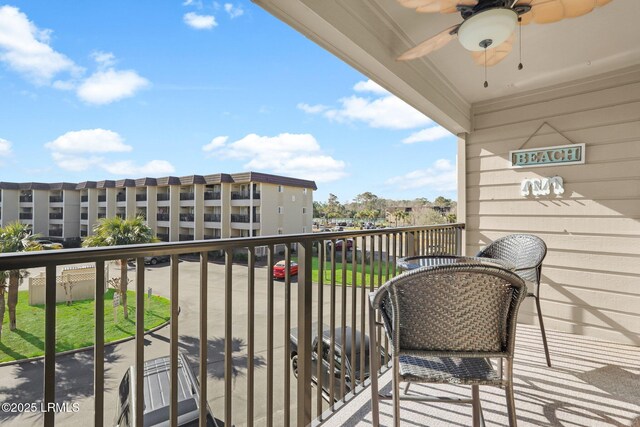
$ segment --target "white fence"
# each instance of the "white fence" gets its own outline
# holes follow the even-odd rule
[[[56,302],[78,301],[79,300],[94,299],[96,271],[94,266],[90,265],[89,266],[71,267],[64,268],[61,273],[56,278]],[[45,277],[43,272],[39,275],[34,277],[30,277],[28,288],[30,305],[43,305],[45,302]],[[108,269],[105,270],[105,293],[108,279]]]

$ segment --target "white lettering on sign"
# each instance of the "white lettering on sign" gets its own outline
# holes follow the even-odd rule
[[[531,167],[560,165],[581,164],[585,163],[585,144],[571,144],[571,145],[524,150],[510,151],[510,162],[512,168]]]
[[[552,189],[555,195],[560,195],[564,193],[564,185],[563,178],[559,176],[555,176],[548,178],[542,178],[526,179],[521,182],[521,196],[527,196],[529,195],[538,196],[550,195]]]

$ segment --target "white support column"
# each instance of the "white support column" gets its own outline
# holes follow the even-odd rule
[[[466,224],[466,162],[466,141],[468,133],[459,133],[457,141],[457,159],[456,163],[457,171],[457,222]],[[466,255],[466,227],[461,234],[461,245],[462,255]]]

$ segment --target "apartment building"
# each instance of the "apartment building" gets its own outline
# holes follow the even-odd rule
[[[100,219],[118,216],[124,218],[143,216],[158,238],[164,241],[179,241],[311,232],[313,204],[313,192],[318,187],[311,181],[254,172],[232,174],[192,175],[191,176],[93,181],[88,181],[77,184],[69,183],[46,184],[42,183],[14,183],[0,182],[0,225],[18,220],[32,226],[35,233],[55,239],[71,242],[91,234],[94,226]]]

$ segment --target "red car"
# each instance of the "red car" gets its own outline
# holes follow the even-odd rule
[[[276,263],[273,268],[273,277],[276,279],[284,279],[286,270],[285,262],[284,260]],[[298,273],[298,264],[291,261],[289,271],[290,276],[296,276]]]

